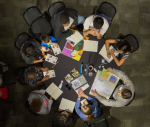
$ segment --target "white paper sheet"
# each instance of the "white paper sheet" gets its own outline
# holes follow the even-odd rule
[[[56,101],[57,99],[63,92],[62,90],[61,90],[52,82],[46,90],[46,92],[50,94]]]
[[[59,108],[63,110],[65,110],[69,112],[73,113],[74,108],[76,103],[67,99],[63,98],[62,98]]]
[[[85,51],[96,52],[97,52],[98,48],[98,41],[86,40],[84,40],[83,50]]]
[[[99,53],[101,55],[105,58],[108,63],[110,63],[113,59],[112,55],[110,59],[109,57],[108,59],[107,54],[105,43]],[[109,50],[114,49],[116,51],[114,53],[116,57],[119,53],[113,48],[115,47],[111,46],[110,45]]]
[[[74,45],[71,46],[74,46],[82,40],[83,40],[83,37],[76,29],[75,33],[65,39],[72,41],[73,43],[74,41]]]
[[[49,75],[49,79],[50,78],[56,77],[55,72],[54,70],[51,70],[47,72],[43,72],[43,74],[44,76]]]

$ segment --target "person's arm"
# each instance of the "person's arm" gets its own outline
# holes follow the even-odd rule
[[[124,106],[124,103],[122,103],[116,100],[111,99],[107,99],[104,97],[98,94],[97,95],[96,97],[103,105],[108,106],[116,107],[120,107]]]
[[[39,69],[43,71],[44,72],[46,72],[50,70],[46,67],[35,67],[35,70],[38,70]]]
[[[44,95],[45,94],[45,90],[41,89],[42,90],[35,90],[30,93],[31,94],[36,94],[34,93],[39,94],[43,94]]]
[[[50,112],[51,108],[51,107],[53,103],[53,102],[51,95],[49,100],[48,98],[48,109]]]
[[[98,102],[93,98],[89,97],[87,99],[94,104],[91,105],[98,106]]]
[[[83,30],[83,34],[84,36],[88,36],[90,34],[94,36],[95,32],[94,30],[88,30],[84,28]]]
[[[82,112],[80,108],[80,100],[78,98],[75,106],[75,110],[78,115],[83,119],[86,119],[84,118],[85,116]]]
[[[33,60],[33,63],[36,63],[43,62],[43,59],[39,59],[41,60]]]
[[[117,66],[121,66],[125,61],[125,59],[121,58],[123,59],[119,60],[118,59],[115,55],[114,53],[114,49],[111,49],[111,54],[114,60],[117,65]]]
[[[126,105],[122,102],[116,101],[118,100],[106,99],[106,98],[102,96],[97,93],[96,88],[95,90],[91,90],[91,92],[100,102],[106,106],[119,107]],[[112,70],[112,68],[108,68],[107,70],[110,71],[108,70]]]
[[[49,79],[49,75],[47,75],[43,77],[45,78],[41,79],[43,80],[37,81],[37,85],[38,84]]]

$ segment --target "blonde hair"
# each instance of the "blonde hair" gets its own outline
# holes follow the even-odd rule
[[[83,105],[85,106],[81,107],[81,111],[86,115],[88,116],[87,119],[87,121],[93,121],[94,119],[94,113],[92,113],[92,108],[88,105]]]

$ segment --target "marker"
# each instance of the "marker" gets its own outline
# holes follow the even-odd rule
[[[82,74],[83,62],[80,64],[80,74]]]
[[[52,66],[52,69],[55,65],[56,67],[56,65],[59,61],[57,63]]]

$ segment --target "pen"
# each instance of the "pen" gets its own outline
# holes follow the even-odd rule
[[[56,67],[56,65],[59,61],[57,63],[52,66],[52,69],[55,65]]]
[[[83,63],[83,61],[80,65],[80,75],[82,73]]]
[[[69,30],[76,31],[76,30],[69,28]]]

